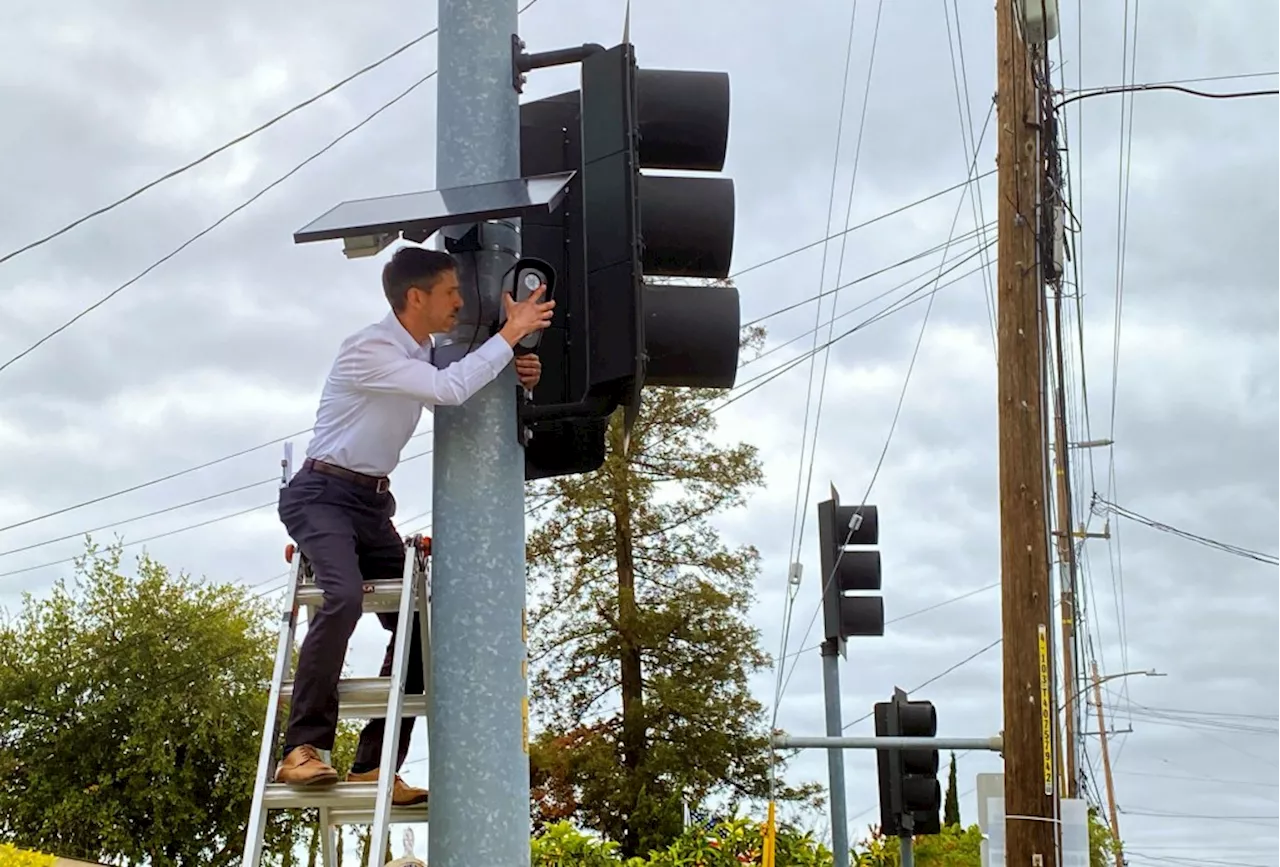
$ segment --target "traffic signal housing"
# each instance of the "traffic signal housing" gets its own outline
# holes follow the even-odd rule
[[[941,833],[942,792],[937,777],[939,766],[939,753],[937,749],[922,748],[918,749],[877,749],[877,760],[882,834],[900,837]],[[904,691],[895,688],[892,700],[874,705],[875,732],[877,737],[936,737],[936,710],[930,701],[910,701]]]
[[[837,491],[832,487],[831,498],[818,504],[818,522],[823,608],[824,638],[845,655],[845,639],[855,636],[882,636],[884,632],[883,599],[877,595],[847,595],[856,591],[878,591],[882,588],[880,551],[857,546],[873,546],[878,544],[878,508],[872,505],[841,505]]]
[[[733,180],[716,175],[650,175],[641,170],[717,173],[723,169],[727,147],[730,102],[728,77],[725,73],[637,68],[632,44],[627,43],[591,53],[581,61],[581,88],[521,105],[521,173],[525,176],[577,171],[559,208],[522,220],[522,255],[548,261],[559,276],[557,309],[539,350],[544,375],[533,397],[521,406],[522,421],[532,434],[526,445],[526,479],[589,472],[604,462],[608,418],[620,407],[626,407],[626,431],[634,424],[644,386],[731,388],[736,380],[740,339],[740,307],[737,289],[723,285],[653,283],[652,277],[724,281],[731,267],[736,205]]]

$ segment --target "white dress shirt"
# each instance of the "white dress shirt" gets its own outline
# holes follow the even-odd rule
[[[388,476],[400,461],[402,451],[418,425],[423,407],[459,405],[498,376],[513,357],[512,348],[498,335],[441,371],[430,360],[432,346],[418,344],[392,312],[379,322],[366,327],[347,338],[340,347],[321,394],[313,437],[307,448],[308,457],[372,476]]]

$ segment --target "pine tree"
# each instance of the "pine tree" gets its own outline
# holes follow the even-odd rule
[[[948,783],[945,797],[944,824],[960,827],[961,823],[957,784],[957,767],[955,755],[953,751],[950,755],[950,765]]]
[[[727,547],[709,521],[710,516],[744,504],[747,492],[764,481],[754,446],[713,444],[716,421],[708,401],[723,392],[650,387],[624,456],[620,412],[610,421],[608,459],[597,472],[534,483],[530,501],[547,503],[545,521],[529,538],[528,557],[534,584],[530,639],[532,709],[544,728],[531,747],[535,824],[571,818],[619,843],[627,856],[663,846],[681,832],[683,802],[699,803],[715,793],[737,800],[767,798],[770,767],[767,719],[762,706],[749,692],[748,677],[769,663],[747,618],[760,557],[753,546]],[[778,800],[809,800],[819,787],[778,788]]]

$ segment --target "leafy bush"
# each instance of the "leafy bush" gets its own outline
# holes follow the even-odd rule
[[[0,844],[0,867],[51,867],[56,859],[52,856],[18,849],[8,844]]]
[[[746,819],[735,819],[719,824],[710,830],[689,828],[665,850],[651,852],[648,858],[622,859],[616,844],[594,838],[582,833],[565,821],[550,826],[532,842],[532,867],[737,867],[760,864],[763,839],[763,824]],[[804,834],[789,828],[779,827],[776,840],[776,863],[789,867],[829,867],[833,863],[832,854],[809,834]]]

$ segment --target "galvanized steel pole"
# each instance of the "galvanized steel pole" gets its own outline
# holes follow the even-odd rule
[[[430,824],[428,860],[432,867],[530,864],[524,613],[525,604],[524,455],[517,439],[515,373],[510,365],[497,379],[460,406],[436,408],[434,428],[432,632],[432,710],[430,720]],[[439,0],[439,64],[437,114],[437,189],[519,178],[519,106],[512,80],[512,37],[518,28],[516,0]],[[454,331],[437,339],[436,365],[445,367],[488,339],[500,308],[501,277],[520,255],[516,220],[482,223],[476,249],[459,251],[460,281],[466,305]],[[467,227],[445,230],[446,239],[461,239]]]
[[[848,837],[844,755],[841,749],[829,749],[828,756],[830,803],[830,814],[834,867],[849,867],[850,849]],[[839,677],[839,660],[834,640],[829,639],[822,646],[822,658],[826,719],[826,730],[829,737],[838,737],[842,729],[841,703]]]
[[[890,749],[985,750],[999,752],[1003,751],[1003,739],[999,736],[986,738],[964,737],[847,736],[831,737],[779,735],[772,738],[775,748],[782,749]]]

